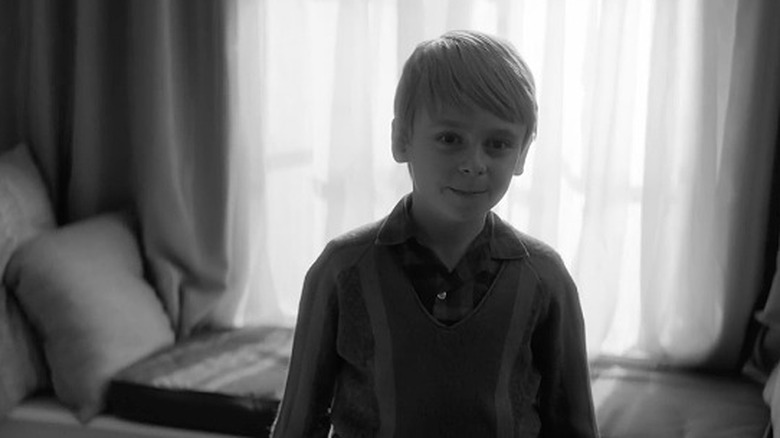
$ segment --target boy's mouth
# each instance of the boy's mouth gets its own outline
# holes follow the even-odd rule
[[[458,189],[450,186],[450,190],[454,192],[456,194],[463,196],[475,196],[484,194],[488,191],[486,190],[473,190],[465,189],[467,190]]]

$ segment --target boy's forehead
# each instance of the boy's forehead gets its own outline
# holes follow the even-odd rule
[[[508,135],[523,137],[528,129],[527,123],[517,120],[508,120],[486,109],[481,108],[477,106],[445,106],[443,107],[423,108],[414,115],[415,123],[424,123],[437,126],[457,128],[464,127],[469,127],[483,129],[487,129],[491,131],[501,132]]]
[[[435,104],[431,105],[424,105],[418,109],[415,119],[419,120],[421,116],[433,121],[445,123],[450,122],[481,120],[491,120],[499,121],[503,124],[525,127],[526,124],[521,120],[511,120],[488,109],[486,109],[474,104]]]

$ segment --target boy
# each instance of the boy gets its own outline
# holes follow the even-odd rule
[[[275,437],[486,437],[597,437],[584,340],[584,327],[576,289],[559,256],[550,247],[519,232],[491,212],[507,190],[513,176],[520,175],[535,131],[537,110],[532,75],[511,44],[478,32],[456,31],[419,45],[406,63],[397,89],[392,134],[392,151],[395,161],[407,164],[413,183],[413,192],[402,199],[386,219],[332,240],[306,275],[286,389],[273,431]]]

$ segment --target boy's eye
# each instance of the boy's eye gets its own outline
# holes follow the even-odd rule
[[[494,150],[501,151],[510,149],[514,147],[514,143],[507,140],[499,139],[488,140],[487,145],[488,147]]]
[[[443,144],[448,145],[453,145],[460,144],[461,140],[460,136],[454,133],[443,133],[437,136],[437,141]]]

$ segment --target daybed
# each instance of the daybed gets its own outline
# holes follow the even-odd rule
[[[180,437],[265,436],[280,397],[291,343],[291,330],[277,327],[256,327],[211,331],[176,340],[165,313],[143,271],[143,262],[131,215],[108,213],[57,228],[33,157],[23,144],[0,155],[0,273],[4,277],[0,292],[0,437]],[[719,375],[671,369],[653,369],[602,362],[593,363],[593,392],[600,429],[604,437],[703,437],[758,438],[771,435],[770,418],[780,413],[780,390],[773,377],[767,380],[780,354],[763,355],[769,336],[761,336],[753,366],[764,373]],[[764,335],[772,328],[772,312],[766,309],[761,315]]]
[[[109,212],[62,226],[56,225],[47,193],[30,149],[22,144],[0,154],[0,296],[0,437],[151,437],[266,436],[280,398],[292,339],[291,328],[273,327],[213,328],[177,340],[162,304],[144,273],[142,257],[132,215],[125,212]]]

